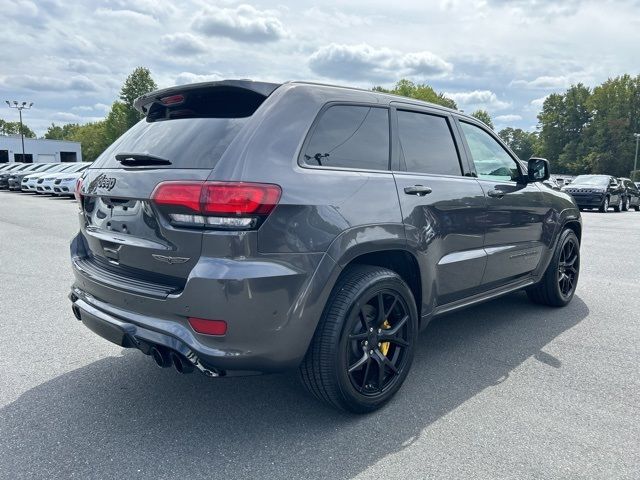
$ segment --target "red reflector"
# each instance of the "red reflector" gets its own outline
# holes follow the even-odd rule
[[[272,184],[213,182],[208,182],[203,187],[201,200],[203,213],[217,215],[228,215],[269,214],[273,209],[280,199],[281,191],[280,187]]]
[[[210,335],[225,335],[227,328],[227,323],[222,320],[212,320],[189,317],[188,321],[193,330],[198,333]]]
[[[195,212],[200,212],[200,199],[203,182],[163,182],[157,185],[151,196],[155,203],[160,205],[175,206],[179,206],[187,208]]]
[[[183,102],[184,100],[184,96],[180,94],[176,94],[178,95],[174,95],[161,98],[161,103],[166,106],[179,104]]]

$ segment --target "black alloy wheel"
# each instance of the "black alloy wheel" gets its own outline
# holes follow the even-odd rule
[[[572,296],[575,289],[579,266],[579,246],[576,237],[568,237],[562,247],[560,254],[558,265],[558,287],[560,292],[563,297],[568,298]]]
[[[406,363],[407,357],[406,353],[410,343],[410,313],[406,303],[399,293],[389,290],[382,290],[370,296],[359,309],[354,309],[350,321],[351,327],[346,344],[347,354],[345,367],[353,387],[362,395],[375,396],[382,394],[393,385]]]

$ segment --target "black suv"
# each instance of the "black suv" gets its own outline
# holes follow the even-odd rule
[[[607,212],[610,207],[613,207],[614,211],[619,212],[623,210],[624,204],[624,188],[617,178],[607,175],[579,175],[568,185],[562,188],[561,190],[572,195],[580,209],[590,209],[597,208],[601,212]]]
[[[634,208],[636,211],[640,211],[640,191],[636,185],[630,179],[626,178],[619,178],[618,180],[624,190],[623,199],[623,204],[622,209],[627,212],[630,208]]]
[[[96,333],[121,346],[140,349],[162,367],[174,366],[181,373],[197,370],[211,377],[298,369],[303,382],[316,397],[336,407],[356,412],[372,411],[386,402],[401,386],[410,368],[418,334],[433,317],[524,288],[534,302],[564,307],[574,296],[580,268],[581,217],[572,197],[541,185],[550,175],[545,159],[532,159],[524,166],[487,126],[462,113],[415,100],[370,91],[295,82],[280,85],[247,81],[223,81],[169,88],[140,97],[135,104],[146,117],[108,148],[78,182],[80,231],[70,246],[75,279],[70,296],[75,316]]]

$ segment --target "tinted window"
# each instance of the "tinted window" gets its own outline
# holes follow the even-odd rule
[[[514,181],[518,179],[520,175],[516,162],[494,138],[482,129],[474,125],[463,122],[461,122],[461,126],[468,144],[478,177],[479,178],[500,181]]]
[[[135,125],[103,152],[94,163],[94,168],[119,168],[123,167],[114,157],[120,153],[143,153],[169,160],[172,164],[162,168],[213,168],[221,157],[242,126],[247,122],[248,118],[187,118],[148,122],[143,119]]]
[[[398,133],[400,141],[401,151],[407,171],[431,174],[460,175],[461,171],[458,155],[447,119],[439,116],[407,111],[398,111]]]
[[[302,161],[308,165],[383,170],[388,170],[389,150],[389,129],[388,110],[384,108],[337,105],[326,109],[317,123],[303,152]]]

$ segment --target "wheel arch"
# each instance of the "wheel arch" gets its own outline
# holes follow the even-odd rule
[[[343,271],[353,265],[364,265],[377,266],[388,269],[398,274],[409,287],[414,297],[418,314],[418,321],[421,317],[422,293],[422,282],[419,265],[414,255],[405,249],[394,248],[390,249],[376,250],[361,254],[353,258],[343,267]]]

